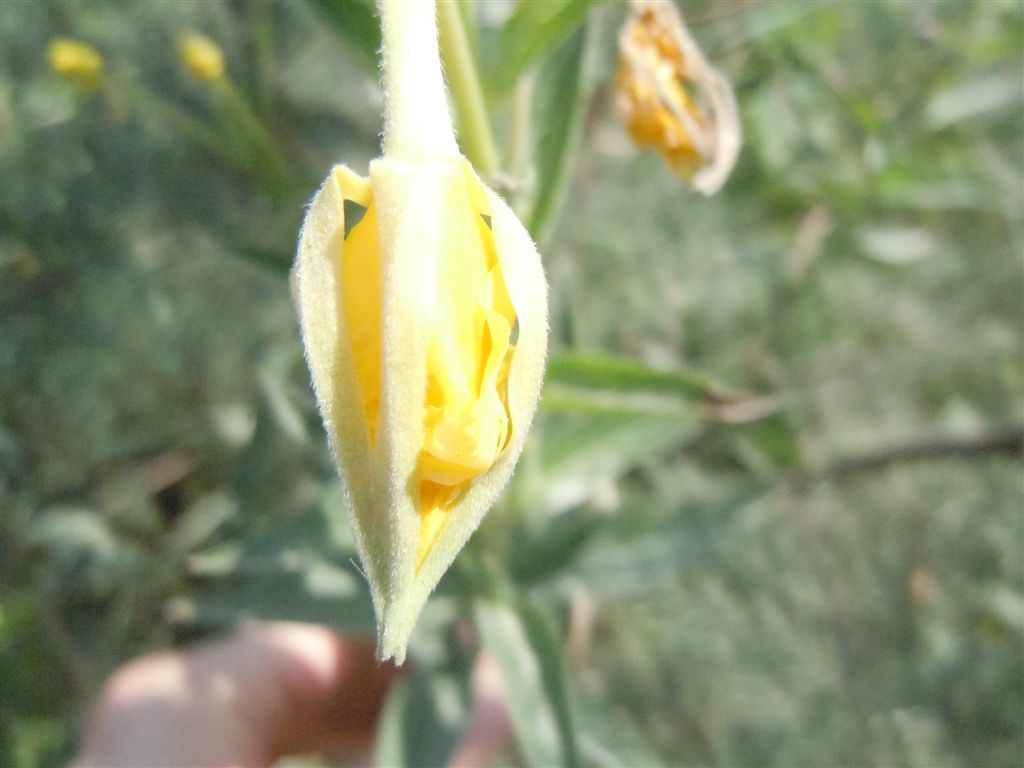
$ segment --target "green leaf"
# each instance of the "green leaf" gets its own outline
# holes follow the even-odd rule
[[[597,35],[592,22],[583,24],[542,63],[535,82],[532,115],[535,148],[532,154],[536,176],[537,195],[527,221],[528,229],[543,250],[566,196],[579,145],[587,98],[592,89],[592,72],[594,68]]]
[[[584,556],[561,571],[549,586],[557,593],[568,593],[584,584],[589,594],[618,598],[644,594],[654,591],[672,589],[681,568],[705,561],[712,551],[715,543],[713,538],[702,533],[698,535],[677,525],[666,525],[657,530],[619,542],[610,536],[593,543]]]
[[[710,421],[736,422],[746,429],[777,413],[777,406],[771,398],[754,398],[725,388],[702,373],[683,369],[658,370],[627,359],[570,354],[555,358],[549,362],[541,404],[543,411],[535,440],[541,440],[539,461],[527,465],[526,475],[532,468],[536,476],[527,490],[537,496],[534,502],[550,511],[563,511],[594,498],[614,480],[642,462],[655,459],[686,444],[707,428]]]
[[[620,598],[673,589],[681,569],[707,562],[725,538],[733,532],[746,513],[758,511],[756,505],[769,503],[758,490],[711,505],[688,505],[669,510],[670,516],[652,522],[643,520],[650,504],[649,499],[643,499],[644,509],[625,508],[601,530],[600,534],[592,537],[585,550],[543,587],[544,591],[553,596],[570,594],[583,584],[590,595]]]
[[[181,622],[207,626],[230,625],[244,618],[299,621],[329,625],[346,631],[368,634],[374,630],[374,614],[367,584],[355,561],[355,553],[341,505],[322,499],[297,514],[278,514],[266,520],[247,520],[252,529],[242,543],[216,547],[191,557],[188,564],[191,573],[200,576],[189,598],[174,605],[173,618]]]
[[[1021,90],[1019,73],[1015,71],[990,74],[960,83],[935,95],[926,106],[924,116],[926,125],[933,130],[942,130],[961,122],[1013,107],[1019,110],[1021,102]]]
[[[258,406],[254,433],[240,460],[235,478],[234,489],[241,510],[246,516],[278,515],[288,511],[295,512],[304,501],[299,496],[294,478],[301,477],[299,470],[308,467],[312,444],[309,438],[298,392],[293,391],[284,380],[281,372],[268,365],[261,373],[261,397]]]
[[[543,55],[566,39],[583,21],[593,0],[547,0],[543,2],[525,2],[519,4],[499,32],[496,40],[492,46],[483,46],[492,52],[485,64],[487,86],[492,96],[498,97],[511,88],[526,69]]]
[[[539,525],[524,525],[513,538],[508,564],[512,577],[517,584],[528,586],[549,577],[572,561],[606,520],[606,515],[584,508],[578,508],[554,516],[546,515],[538,521]]]
[[[475,618],[484,648],[494,656],[500,670],[510,717],[520,747],[529,765],[547,768],[551,766],[575,766],[579,763],[574,719],[562,647],[556,632],[549,620],[533,606],[523,603],[517,610],[507,605],[479,600],[475,605]]]
[[[542,503],[550,511],[562,511],[587,501],[600,491],[601,487],[614,480],[642,460],[655,458],[666,451],[682,445],[703,427],[694,416],[687,420],[677,413],[672,420],[658,414],[598,413],[548,414],[543,423],[540,464]]]
[[[863,225],[857,231],[857,238],[862,252],[868,257],[881,263],[896,266],[905,266],[914,264],[934,256],[939,250],[940,242],[935,232],[928,228],[916,226],[889,226]]]
[[[626,766],[657,768],[666,764],[651,751],[635,728],[612,708],[592,697],[577,694],[580,750],[588,765],[600,768],[622,768]]]
[[[169,551],[185,555],[204,545],[213,538],[214,534],[237,515],[237,504],[230,494],[222,492],[211,492],[200,497],[183,512],[165,538],[165,548]]]
[[[171,604],[170,618],[184,623],[208,627],[230,626],[244,619],[257,619],[269,621],[292,621],[321,624],[351,633],[370,634],[374,631],[374,615],[368,591],[362,576],[353,565],[333,565],[322,561],[298,570],[271,568],[258,572],[246,569],[241,573],[199,588],[193,597]]]
[[[448,765],[461,739],[468,716],[469,702],[467,676],[446,671],[417,668],[404,680],[395,685],[389,694],[380,722],[375,750],[375,764],[392,768]]]
[[[704,374],[683,369],[665,371],[654,369],[628,359],[567,354],[550,360],[547,370],[542,405],[545,409],[555,411],[589,411],[645,415],[672,416],[690,420],[695,416],[694,403],[720,400],[727,396],[727,391]]]
[[[793,469],[801,466],[803,462],[799,441],[799,433],[790,413],[779,411],[755,423],[734,426],[731,430],[737,442],[737,450],[740,460],[754,474],[771,474],[773,468]]]
[[[977,212],[998,214],[1014,220],[1021,220],[1020,191],[1014,184],[1007,187],[996,185],[993,178],[969,177],[963,175],[959,178],[925,177],[921,174],[910,176],[901,168],[884,173],[879,180],[876,202],[884,207],[898,211],[957,212]]]
[[[262,267],[273,274],[284,277],[289,275],[294,260],[292,254],[273,248],[265,248],[241,245],[228,245],[233,255]]]
[[[376,68],[377,56],[381,46],[381,36],[379,24],[374,9],[374,4],[368,0],[307,0],[307,1],[361,57],[365,63]]]

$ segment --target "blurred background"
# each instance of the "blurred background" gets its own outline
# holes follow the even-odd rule
[[[464,725],[466,677],[492,609],[510,611],[546,674],[540,690],[567,755],[585,765],[774,766],[1018,766],[1024,759],[1024,489],[1022,481],[1024,129],[1024,8],[1017,2],[687,0],[680,6],[705,53],[735,83],[745,141],[735,174],[716,197],[699,196],[617,125],[612,104],[622,3],[496,3],[463,8],[504,161],[500,183],[540,243],[551,287],[552,355],[542,408],[515,481],[433,599],[410,649],[415,668],[377,753],[413,764],[441,764]],[[343,498],[308,384],[287,278],[305,203],[336,161],[363,173],[378,150],[381,117],[372,8],[361,2],[3,2],[0,11],[0,554],[2,573],[0,764],[17,768],[63,765],[75,752],[82,708],[116,664],[148,650],[198,639],[247,617],[300,619],[372,634],[368,592],[355,566]],[[190,31],[203,33],[223,51],[225,74],[183,66],[178,41]],[[60,75],[48,61],[48,45],[59,36],[87,43],[103,60]],[[544,764],[545,754],[512,712],[517,735],[500,764]],[[504,585],[506,603],[475,611],[481,567]]]

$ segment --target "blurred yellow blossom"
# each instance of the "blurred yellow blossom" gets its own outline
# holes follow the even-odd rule
[[[630,16],[620,34],[620,61],[616,87],[616,108],[620,120],[638,144],[652,146],[661,153],[675,173],[689,180],[692,186],[705,194],[712,194],[723,185],[735,163],[739,151],[741,136],[734,95],[729,81],[709,64],[688,31],[674,3],[663,0],[632,0]]]
[[[213,40],[206,36],[198,33],[192,32],[181,36],[178,41],[178,50],[179,58],[186,69],[193,77],[202,82],[211,82],[219,80],[224,76],[225,66],[223,51]]]
[[[58,37],[50,42],[47,49],[47,57],[50,68],[53,72],[73,80],[88,88],[96,88],[101,84],[103,73],[103,58],[96,49],[86,44],[70,38]]]

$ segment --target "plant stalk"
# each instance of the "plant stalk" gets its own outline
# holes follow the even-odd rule
[[[386,109],[383,148],[385,156],[419,159],[458,156],[458,150],[448,108],[438,48],[437,27],[434,4],[428,0],[378,0],[382,37],[382,69]]]
[[[490,122],[476,63],[463,21],[463,16],[454,0],[437,0],[436,5],[440,36],[440,47],[458,120],[460,144],[465,154],[478,172],[486,176],[492,176],[498,171],[500,161]]]

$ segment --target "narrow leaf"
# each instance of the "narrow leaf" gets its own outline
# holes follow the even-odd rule
[[[651,751],[635,728],[612,708],[588,696],[577,695],[576,699],[579,703],[579,736],[581,752],[588,764],[600,768],[658,768],[666,764]]]
[[[566,39],[584,20],[593,0],[547,0],[543,2],[528,2],[520,3],[501,29],[493,46],[487,47],[492,54],[488,57],[487,76],[487,85],[492,96],[499,97],[509,89],[526,69],[543,55]]]
[[[421,766],[444,766],[448,764],[462,738],[464,727],[468,717],[468,687],[465,678],[447,671],[416,668],[410,676],[395,686],[388,697],[378,730],[375,765],[397,768]]]
[[[374,630],[374,613],[365,579],[355,562],[355,553],[342,506],[326,498],[295,513],[275,512],[245,519],[249,529],[246,536],[190,556],[186,566],[195,579],[191,597],[174,605],[174,620],[205,627],[229,625],[246,618],[299,621],[322,624],[353,632],[368,634]]]
[[[510,717],[522,752],[530,765],[545,768],[552,766],[577,766],[578,758],[575,728],[562,648],[554,628],[543,614],[528,605],[521,605],[518,611],[509,606],[490,602],[478,601],[475,606],[476,623],[484,646],[495,658],[500,670]]]
[[[706,563],[715,556],[723,542],[740,528],[743,521],[758,513],[769,501],[759,488],[715,504],[688,505],[672,510],[672,515],[651,522],[642,520],[650,502],[644,499],[645,509],[626,508],[607,523],[599,534],[591,537],[582,553],[539,588],[550,597],[570,595],[582,586],[594,597],[624,598],[673,589],[681,571]]]
[[[533,154],[538,192],[528,219],[528,229],[543,249],[566,197],[579,143],[591,85],[596,35],[593,22],[582,25],[542,63],[535,82],[532,117],[535,148]]]
[[[544,423],[544,441],[541,446],[542,505],[550,511],[564,511],[589,500],[605,486],[642,461],[683,445],[703,427],[695,417],[666,419],[664,415],[609,412],[547,414]]]
[[[687,369],[659,370],[628,359],[586,355],[570,353],[551,360],[548,366],[545,384],[545,399],[551,387],[557,390],[603,392],[630,395],[641,394],[665,398],[669,400],[695,402],[706,400],[718,400],[727,396],[727,390],[704,374]]]
[[[509,559],[509,569],[515,582],[526,587],[547,578],[570,563],[600,529],[607,516],[583,507],[555,515],[545,515],[533,525],[524,525],[513,539]]]
[[[246,619],[256,619],[268,621],[293,621],[321,624],[351,633],[370,634],[374,629],[374,617],[369,595],[362,577],[353,566],[321,566],[294,570],[282,568],[270,569],[260,573],[245,572],[199,587],[192,598],[173,604],[171,618],[184,623],[206,627],[229,626]]]
[[[375,14],[373,2],[369,0],[307,0],[307,1],[360,56],[370,67],[376,67],[378,52],[381,46],[381,37],[379,24]]]

